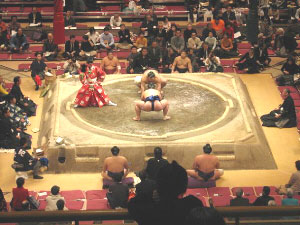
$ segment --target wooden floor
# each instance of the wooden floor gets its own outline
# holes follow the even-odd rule
[[[281,129],[275,128],[264,128],[263,129],[271,149],[278,168],[275,170],[243,170],[225,171],[225,175],[217,182],[217,186],[228,186],[232,187],[237,186],[272,185],[286,184],[291,174],[295,170],[294,162],[300,158],[300,147],[299,136],[296,128]],[[282,101],[276,86],[270,74],[258,74],[254,75],[242,74],[241,77],[248,89],[258,116],[262,115],[277,107]],[[44,180],[34,180],[31,178],[27,179],[25,186],[31,190],[49,190],[54,185],[59,185],[62,190],[71,190],[78,189],[85,190],[100,189],[102,185],[99,173],[71,174],[44,174]],[[0,153],[0,186],[3,191],[9,192],[15,185],[15,173],[10,167],[13,158],[13,154],[7,153]],[[39,127],[39,122],[41,117],[42,101],[39,97],[39,92],[34,91],[34,85],[28,73],[23,74],[28,77],[23,79],[22,88],[23,92],[32,99],[39,105],[36,117],[29,118],[32,124],[28,130],[30,134],[33,127]],[[13,68],[17,68],[17,62],[10,62],[6,63],[1,62],[0,64]],[[37,134],[33,134],[33,147],[36,147]],[[10,199],[10,194],[7,198]]]

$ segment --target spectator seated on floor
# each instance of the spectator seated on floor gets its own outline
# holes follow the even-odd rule
[[[191,61],[192,67],[192,71],[195,72],[199,72],[199,68],[198,61],[199,61],[197,57],[194,53],[194,50],[192,49],[188,49],[187,52],[187,56]]]
[[[104,33],[101,34],[99,38],[100,40],[100,46],[99,44],[100,48],[102,48],[108,50],[113,49],[115,46],[114,39],[113,35],[109,32],[109,27],[105,27],[104,29]]]
[[[148,43],[148,42],[147,38],[144,37],[144,33],[142,32],[140,32],[137,38],[135,43],[134,44],[136,47],[140,49],[140,48],[147,47]]]
[[[199,39],[201,38],[198,38],[196,33],[194,31],[191,35],[191,36],[188,40],[187,46],[189,49],[193,49],[195,54],[197,54],[199,51],[201,47],[203,42]]]
[[[21,79],[20,76],[15,76],[13,82],[14,80],[14,83],[11,90],[9,94],[15,97],[17,102],[17,106],[19,106],[25,112],[28,117],[35,115],[36,111],[36,104],[29,98],[24,96],[23,92],[22,92],[20,87],[21,83]]]
[[[182,30],[178,29],[177,28],[175,36],[171,38],[171,47],[176,54],[179,55],[180,55],[182,51],[183,51],[185,47],[185,43],[184,39],[181,35],[181,31]]]
[[[1,102],[5,100],[6,100],[8,93],[7,89],[6,91],[5,85],[6,85],[2,76],[0,74],[0,102]]]
[[[224,29],[225,29],[225,24],[223,20],[218,17],[214,17],[216,18],[211,21],[212,27],[215,30],[218,37],[221,37]]]
[[[212,24],[210,23],[208,23],[206,27],[203,29],[201,39],[202,37],[202,41],[206,41],[204,40],[209,36],[209,32],[212,32],[213,33],[213,37],[217,37],[216,31],[212,28]]]
[[[90,27],[89,30],[89,32],[85,34],[88,36],[89,40],[91,40],[95,47],[94,47],[96,50],[96,46],[100,44],[100,34],[96,31],[94,27]]]
[[[129,201],[128,208],[130,214],[135,221],[139,224],[164,224],[181,225],[185,223],[186,218],[190,211],[192,209],[196,207],[203,207],[203,203],[196,197],[191,195],[184,197],[186,191],[188,179],[185,169],[178,165],[176,161],[173,162],[162,167],[159,171],[157,175],[157,192],[159,196],[158,200],[153,199],[149,199],[149,195],[140,195],[138,194],[133,198]]]
[[[145,168],[146,176],[147,178],[156,182],[159,171],[162,167],[168,164],[168,161],[162,157],[163,155],[162,149],[159,147],[155,147],[154,150],[154,157],[149,159],[147,162],[146,169]]]
[[[216,37],[213,36],[213,32],[209,32],[208,36],[205,40],[205,44],[206,42],[208,46],[210,51],[212,51],[216,48],[217,44],[217,40]]]
[[[78,57],[79,55],[80,50],[79,43],[76,39],[75,41],[75,35],[71,34],[73,35],[70,35],[70,40],[66,41],[65,46],[65,51],[63,56],[66,58],[69,57]]]
[[[111,28],[120,27],[121,23],[122,23],[122,19],[119,14],[114,14],[116,15],[111,16],[110,20],[110,24]]]
[[[104,180],[105,179],[110,180],[114,180],[116,177],[121,176],[122,179],[126,178],[129,172],[128,167],[128,162],[126,158],[122,156],[119,155],[120,149],[116,146],[115,146],[111,149],[112,157],[107,157],[104,161],[103,170],[101,174]]]
[[[193,33],[196,33],[197,36],[197,31],[194,29],[193,28],[191,23],[188,23],[187,28],[188,29],[184,30],[184,40],[187,45],[188,40],[191,38]]]
[[[145,37],[146,37],[149,43],[151,43],[153,39],[154,41],[155,35],[155,31],[157,27],[157,22],[154,21],[152,15],[148,14],[147,14],[145,19],[143,21],[140,28],[141,30],[141,32],[143,32]]]
[[[216,56],[214,52],[212,52],[214,51],[210,52],[208,59],[207,57],[206,59],[204,63],[205,63],[207,73],[208,72],[223,72],[223,68],[221,64],[220,58]]]
[[[120,27],[120,31],[118,33],[119,38],[119,42],[117,47],[121,49],[130,49],[130,48],[133,44],[129,30],[126,28],[124,24],[121,24]]]
[[[230,206],[250,206],[249,199],[245,198],[243,198],[243,190],[241,188],[237,188],[235,194],[236,194],[236,198],[230,200]]]
[[[276,5],[272,5],[269,10],[268,15],[270,19],[272,22],[273,23],[280,23],[280,12],[277,6]]]
[[[132,46],[131,48],[131,52],[127,58],[126,72],[129,74],[135,73],[134,72],[133,65],[134,59],[140,54],[137,52],[137,48],[136,46]]]
[[[48,36],[46,41],[44,42],[43,47],[43,52],[44,56],[48,61],[52,61],[55,60],[58,54],[58,45],[54,43],[53,36],[53,34],[52,33],[48,33]]]
[[[3,29],[0,25],[0,51],[7,51],[9,48],[9,41],[8,36],[6,31],[3,31]]]
[[[192,209],[187,217],[185,225],[226,225],[226,224],[221,214],[213,207],[199,207]]]
[[[264,21],[260,21],[259,24],[259,34],[262,34],[262,38],[260,40],[264,42],[267,46],[267,47],[271,47],[271,43],[273,36],[274,32],[273,28],[266,19]],[[261,45],[263,44],[258,40],[258,44]]]
[[[120,174],[116,174],[113,179],[114,183],[113,184],[109,186],[109,190],[107,194],[106,193],[107,199],[109,204],[112,209],[121,208],[127,208],[128,203],[129,191],[128,185],[124,184],[122,184],[122,175]]]
[[[9,95],[9,101],[8,108],[10,112],[10,118],[12,123],[19,127],[23,130],[25,130],[27,125],[31,124],[30,123],[28,118],[25,112],[18,106],[17,107],[16,101],[16,97],[12,96],[14,95]]]
[[[165,48],[166,47],[166,43],[167,33],[165,29],[164,28],[162,23],[159,23],[158,25],[158,29],[156,29],[156,40],[158,43],[158,44],[161,48]]]
[[[282,206],[299,206],[299,200],[294,198],[293,199],[294,194],[293,190],[290,188],[288,188],[287,191],[286,196],[287,194],[287,198],[282,199]]]
[[[1,187],[0,189],[0,212],[7,212],[8,211],[7,208],[7,204],[3,193]]]
[[[17,147],[15,150],[14,162],[20,165],[22,165],[23,169],[22,167],[21,171],[26,171],[33,170],[33,178],[36,179],[43,179],[43,177],[38,175],[39,173],[39,171],[42,166],[41,162],[39,158],[34,158],[28,153],[27,148],[28,139],[24,138],[24,137],[20,139],[20,147]]]
[[[32,10],[32,12],[28,15],[29,25],[32,25],[30,24],[35,25],[42,26],[42,16],[40,12],[38,12],[36,7],[33,7]]]
[[[279,86],[292,85],[294,84],[294,75],[300,73],[300,69],[298,65],[296,64],[295,60],[291,57],[289,57],[285,63],[283,65],[281,69],[281,70],[283,73],[284,74],[276,78],[276,82],[277,82]]]
[[[274,198],[270,196],[269,197],[270,191],[270,187],[266,186],[264,186],[262,192],[262,196],[258,197],[253,204],[255,206],[268,206],[269,201],[274,200]]]
[[[150,66],[151,68],[155,68],[157,70],[160,65],[161,65],[162,61],[162,53],[161,49],[158,45],[157,41],[154,40],[148,48],[148,53],[150,60]]]
[[[263,67],[269,66],[269,65],[271,61],[271,59],[268,54],[268,49],[266,43],[262,43],[262,45],[255,45],[254,48],[255,56],[258,60],[258,61],[262,66]]]
[[[118,59],[115,55],[114,57],[112,50],[108,50],[110,51],[107,51],[107,56],[103,58],[102,62],[101,63],[101,67],[107,75],[108,74],[120,74],[121,72],[121,67]]]
[[[75,57],[71,57],[65,61],[63,66],[64,72],[65,74],[72,75],[79,75],[79,71],[81,66],[79,62],[77,61]]]
[[[163,23],[162,21],[163,27],[166,31],[167,33],[171,28],[171,24],[172,26],[171,22],[170,22],[168,17],[166,16],[163,17]]]
[[[21,26],[19,22],[17,20],[17,16],[12,16],[11,19],[11,21],[8,26],[9,30],[9,34],[12,36],[17,33],[18,29],[22,27]]]
[[[177,55],[172,48],[167,48],[163,51],[162,64],[163,67],[162,72],[165,73],[171,73],[172,66],[175,59]]]
[[[227,33],[228,38],[231,39],[231,40],[234,44],[234,30],[231,23],[226,23],[226,25],[223,31],[222,36],[223,38],[225,33],[226,35]]]
[[[81,43],[81,50],[79,54],[81,58],[82,59],[86,59],[88,57],[93,57],[98,53],[94,50],[94,46],[95,46],[93,42],[87,35],[83,35],[83,39]]]
[[[278,109],[273,110],[268,114],[261,116],[262,126],[284,128],[295,127],[297,123],[296,120],[296,116],[294,102],[291,96],[290,95],[290,90],[285,88],[281,94],[284,100],[283,104],[280,105]]]
[[[295,162],[295,166],[297,171],[293,173],[292,174],[290,178],[288,183],[285,185],[280,186],[277,190],[278,193],[281,194],[286,194],[288,188],[292,189],[293,193],[297,194],[295,195],[300,195],[300,160],[298,160]]]
[[[281,57],[285,57],[287,56],[287,52],[285,47],[284,34],[284,29],[282,28],[278,28],[276,31],[275,35],[274,44],[273,48],[277,56]]]
[[[51,188],[51,193],[50,195],[46,197],[46,206],[45,211],[54,211],[58,210],[57,207],[57,203],[59,200],[63,200],[63,201],[65,200],[64,197],[63,197],[59,194],[60,190],[60,187],[55,185]]]
[[[205,62],[206,60],[209,56],[211,51],[210,50],[208,46],[208,43],[204,42],[203,41],[201,48],[199,50],[198,54],[196,55],[198,59],[198,62],[199,66],[205,66]]]
[[[13,53],[21,53],[27,50],[28,50],[29,46],[27,39],[25,34],[23,34],[23,30],[20,28],[18,28],[17,32],[13,35],[11,36],[10,43],[10,51]]]
[[[172,65],[172,73],[185,73],[187,72],[192,73],[193,71],[193,70],[190,58],[187,57],[187,52],[183,50],[184,51],[181,51],[180,55],[176,57]]]
[[[196,156],[193,163],[192,170],[187,170],[187,174],[192,177],[197,178],[195,179],[206,181],[211,180],[215,180],[219,178],[224,174],[223,170],[219,168],[220,166],[219,161],[217,157],[213,155],[211,155],[212,149],[210,145],[211,144],[205,144],[207,145],[203,146],[203,150],[204,154]]]
[[[44,80],[45,76],[45,72],[49,71],[48,70],[48,68],[43,59],[43,54],[40,52],[36,52],[35,55],[36,57],[31,64],[30,68],[31,72],[31,76],[33,80],[34,81],[36,86],[35,90],[38,90],[41,85],[41,80]]]
[[[26,189],[23,187],[25,183],[25,179],[23,177],[19,177],[16,181],[17,187],[12,189],[12,199],[11,204],[12,210],[17,211],[22,211],[22,202],[26,201],[29,196],[29,194],[28,189]]]
[[[76,23],[75,20],[72,15],[71,11],[68,10],[66,13],[65,17],[64,18],[64,26],[67,27],[76,27]]]
[[[178,29],[176,25],[177,24],[172,24],[170,29],[167,31],[166,36],[166,41],[168,44],[172,44],[171,43],[172,36],[173,38],[176,34],[177,29]]]
[[[140,52],[137,57],[136,56],[133,62],[132,67],[134,71],[134,73],[138,74],[142,74],[148,69],[151,67],[151,60],[148,54],[148,49],[145,47],[144,46]]]
[[[230,58],[238,56],[238,54],[234,49],[233,44],[231,39],[229,38],[228,37],[227,33],[224,33],[223,37],[221,41],[221,43],[220,54],[221,58]]]
[[[255,56],[254,49],[253,47],[237,61],[239,62],[235,64],[237,65],[235,66],[239,69],[237,70],[246,70],[248,74],[249,73],[251,74],[254,73],[259,73],[260,65],[260,64],[257,58]]]
[[[230,23],[232,24],[236,24],[236,16],[234,11],[232,11],[232,7],[229,5],[228,5],[225,12],[222,14],[222,18],[225,23],[226,24]]]

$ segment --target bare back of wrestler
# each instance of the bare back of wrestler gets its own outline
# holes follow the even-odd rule
[[[103,69],[106,73],[107,74],[119,74],[121,66],[120,68],[119,59],[118,61],[117,57],[113,56],[112,52],[110,52],[109,51],[108,56],[104,57],[101,63],[102,70]]]
[[[157,72],[151,71],[147,71],[142,75],[141,82],[141,83],[137,85],[140,85],[141,90],[140,90],[142,94],[146,89],[146,85],[150,83],[154,83],[156,87],[156,91],[157,90],[160,92],[163,90],[161,89],[165,87],[167,83],[167,79],[164,78],[160,76]]]
[[[105,179],[113,180],[114,173],[115,174],[122,174],[122,177],[125,178],[128,174],[129,173],[128,168],[128,162],[126,158],[122,156],[116,155],[118,156],[107,157],[104,161],[102,176]]]
[[[211,180],[215,180],[222,176],[222,172],[223,171],[218,168],[220,167],[218,158],[214,155],[204,154],[203,155],[199,155],[195,157],[193,165],[193,170],[187,170],[188,175],[189,175],[199,180],[206,180],[204,181]]]
[[[156,111],[163,111],[163,120],[167,120],[171,118],[168,116],[169,104],[166,99],[161,100],[162,98],[160,91],[154,89],[154,84],[150,83],[148,86],[149,89],[143,92],[141,97],[141,101],[137,101],[135,104],[136,117],[132,119],[136,121],[140,121],[141,110],[142,111],[147,111],[145,112]]]

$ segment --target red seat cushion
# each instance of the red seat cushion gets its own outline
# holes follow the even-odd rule
[[[220,62],[221,60],[221,65],[224,66],[233,66],[235,64],[235,60],[221,59]]]
[[[102,221],[102,224],[124,224],[124,221],[122,220],[106,220]]]
[[[30,50],[34,52],[41,52],[43,48],[43,46],[39,46],[33,45],[34,46],[31,45],[29,49]]]
[[[66,201],[66,204],[65,205],[67,209],[72,210],[81,210],[83,208],[84,202],[85,201]]]
[[[76,27],[79,28],[87,28],[89,26],[86,24],[78,24],[77,22]]]
[[[8,7],[5,9],[9,12],[20,12],[20,10],[21,12],[20,7]]]
[[[234,68],[230,67],[224,67],[223,70],[224,68],[224,72],[230,73],[234,73]]]
[[[300,100],[296,99],[295,101],[294,99],[294,103],[295,107],[300,107]]]
[[[209,197],[212,197],[217,195],[218,196],[230,196],[231,194],[229,187],[211,187],[213,188],[209,188],[207,189]]]
[[[74,190],[70,191],[61,191],[61,193],[60,193],[62,197],[64,197],[66,201],[68,200],[70,201],[80,199],[85,199],[85,197],[83,191],[79,190]]]
[[[64,74],[64,70],[56,70],[56,75],[59,76]]]
[[[197,197],[199,196],[208,197],[208,193],[206,188],[197,188],[193,189],[187,189],[186,194],[187,195],[193,195]]]
[[[86,210],[102,210],[109,209],[108,203],[106,199],[98,199],[96,200],[87,200]]]
[[[121,68],[121,74],[127,74],[126,68]]]
[[[270,49],[267,49],[269,57],[270,56],[275,56],[276,55],[274,50]]]
[[[5,59],[9,60],[10,56],[8,53],[0,53],[0,59]]]
[[[263,187],[261,186],[257,186],[259,187],[254,187],[256,195],[259,196],[263,193],[262,192]],[[277,187],[271,186],[270,186],[270,195],[278,195],[276,191],[275,192],[276,188]]]
[[[120,59],[127,59],[130,54],[130,51],[120,51],[118,52],[117,53],[117,57]]]
[[[18,70],[23,71],[29,71],[30,69],[30,65],[32,64],[27,64],[29,63],[25,64],[19,64],[18,66]]]
[[[298,91],[295,87],[291,86],[278,86],[278,88],[280,92],[281,93],[282,93],[284,89],[289,89],[291,93],[298,93]]]
[[[42,7],[41,10],[43,12],[54,12],[54,7]]]
[[[243,190],[244,194],[244,196],[253,196],[251,195],[255,196],[255,193],[253,187],[233,187],[231,190],[234,197],[235,195],[236,197],[236,190],[239,188],[241,188]]]
[[[246,54],[249,50],[250,49],[238,49],[239,54],[243,54],[242,55]]]
[[[230,196],[212,196],[211,199],[212,197],[213,205],[216,207],[229,206],[230,204],[230,200],[233,198]]]
[[[120,64],[121,68],[125,68],[126,67],[126,63],[124,62],[120,62]]]
[[[298,92],[296,93],[290,93],[290,96],[295,100],[300,100],[300,96]]]
[[[26,53],[22,54],[15,53],[13,54],[12,55],[12,59],[30,59],[34,58],[34,54],[30,54]]]
[[[57,68],[57,63],[46,63],[48,68],[55,69]]]
[[[86,199],[89,200],[98,199],[102,199],[106,198],[106,196],[107,190],[88,190],[90,191],[86,191]]]
[[[39,200],[40,204],[39,208],[37,209],[40,211],[44,211],[46,207],[46,203],[47,204],[45,200]]]
[[[252,46],[250,43],[238,43],[237,48],[240,49],[245,49],[249,50]]]
[[[85,225],[94,224],[94,221],[79,221],[79,225]]]
[[[140,27],[142,23],[140,22],[133,22],[132,25],[132,27]]]

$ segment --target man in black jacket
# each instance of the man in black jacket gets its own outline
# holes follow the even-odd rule
[[[233,13],[232,8],[229,4],[227,7],[227,10],[223,13],[222,18],[224,20],[225,24],[229,23],[227,22],[234,23],[235,20],[236,22],[236,17],[234,11]]]
[[[4,148],[8,148],[8,149],[17,147],[19,144],[20,135],[17,135],[19,134],[15,132],[17,128],[18,130],[18,132],[22,132],[21,129],[15,127],[10,120],[10,112],[8,108],[4,108],[2,111],[2,115],[0,119],[0,128],[1,126],[0,133],[0,147]]]
[[[36,179],[43,179],[43,177],[38,175],[41,164],[39,160],[40,159],[34,158],[27,152],[27,142],[26,138],[21,138],[20,141],[20,147],[17,147],[15,150],[14,162],[15,162],[24,166],[23,167],[22,171],[34,170],[33,171],[33,178]]]
[[[152,16],[148,14],[147,16],[146,14],[146,20],[143,21],[140,29],[141,29],[142,32],[144,32],[144,36],[147,38],[149,44],[151,44],[152,41],[155,37],[155,30],[157,27],[157,26],[153,20]]]
[[[262,196],[258,197],[253,204],[255,206],[268,206],[269,201],[274,200],[274,198],[270,196],[269,197],[270,191],[270,187],[266,186],[263,187]]]
[[[110,207],[114,209],[117,208],[127,208],[129,192],[129,189],[127,185],[126,184],[122,184],[121,179],[122,181],[122,175],[119,174],[114,177],[114,184],[110,185],[109,190],[108,194],[107,192],[107,197]]]
[[[197,55],[196,55],[198,59],[198,62],[199,66],[205,66],[205,63],[204,63],[207,58],[209,57],[210,51],[208,47],[208,45],[205,41],[204,43],[203,41],[202,46],[199,50]]]
[[[52,33],[48,33],[48,38],[44,43],[43,47],[43,51],[45,58],[49,61],[55,60],[57,56],[58,52],[58,45],[54,43],[53,36],[53,34]]]
[[[31,74],[31,76],[34,81],[36,86],[35,90],[38,90],[39,88],[39,86],[36,80],[36,76],[38,75],[42,81],[43,78],[44,80],[45,73],[48,69],[47,66],[42,58],[42,54],[41,52],[37,52],[35,53],[36,59],[33,60],[30,66]]]
[[[42,16],[40,12],[38,12],[36,7],[34,7],[33,6],[32,11],[29,15],[28,17],[29,21],[29,24],[40,24],[41,27],[42,23]]]
[[[282,96],[284,100],[283,104],[279,106],[279,108],[272,111],[268,114],[264,115],[260,118],[263,123],[262,126],[284,128],[295,127],[297,123],[296,120],[296,116],[294,102],[291,96],[290,95],[290,90],[288,89],[284,89],[282,93]]]
[[[118,47],[121,48],[127,49],[130,48],[131,45],[133,45],[133,43],[130,38],[130,33],[128,29],[127,30],[124,24],[121,24],[120,27],[120,31],[118,33],[119,38],[119,42]]]
[[[162,53],[160,48],[155,40],[154,40],[151,45],[148,49],[148,54],[151,62],[150,63],[150,67],[157,69],[158,69],[159,66],[162,62]]]
[[[166,38],[167,34],[165,28],[164,30],[163,25],[164,24],[160,23],[159,22],[158,27],[155,32],[156,32],[156,41],[157,41],[159,46],[163,48],[167,47],[166,46]]]
[[[79,43],[76,39],[75,41],[75,35],[71,34],[73,35],[70,35],[70,40],[66,41],[65,45],[65,49],[64,56],[65,58],[70,57],[75,57],[79,56],[80,49],[79,47]]]
[[[150,158],[147,163],[146,169],[145,169],[148,180],[149,179],[156,181],[159,170],[164,166],[168,164],[168,161],[165,159],[163,159],[162,149],[159,147],[155,147],[154,150],[154,158]]]
[[[243,190],[240,188],[239,187],[236,191],[236,198],[230,200],[230,206],[247,206],[251,205],[249,203],[249,199],[241,197],[243,196]]]
[[[151,62],[150,58],[148,54],[148,49],[145,47],[143,47],[140,54],[134,59],[132,68],[133,66],[134,73],[140,74],[144,73],[147,69],[151,67]]]

